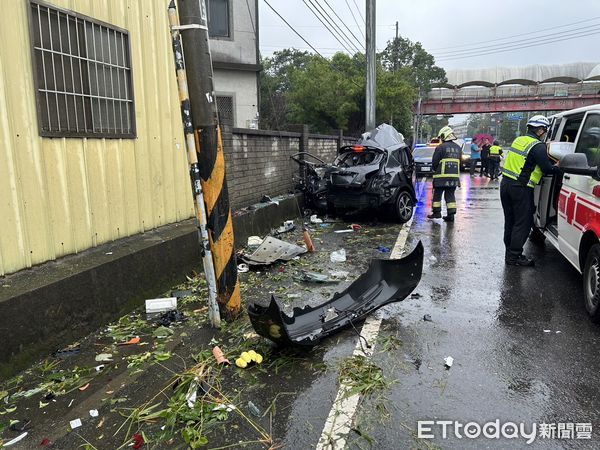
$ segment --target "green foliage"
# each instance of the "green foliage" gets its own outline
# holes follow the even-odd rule
[[[414,43],[406,38],[398,37],[388,41],[386,48],[380,55],[382,66],[388,71],[396,72],[402,69],[410,69],[404,73],[415,87],[420,89],[422,97],[431,90],[432,84],[446,82],[446,74],[444,69],[435,65],[435,58],[425,50],[419,42]]]

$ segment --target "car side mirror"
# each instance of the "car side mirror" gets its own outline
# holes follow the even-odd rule
[[[589,167],[587,157],[584,153],[573,153],[571,154],[564,155],[560,162],[560,166],[559,166],[564,173],[590,176],[596,180],[600,180],[600,167]]]

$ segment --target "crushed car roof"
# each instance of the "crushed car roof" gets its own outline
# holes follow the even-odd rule
[[[396,130],[393,126],[383,123],[374,129],[363,133],[357,144],[367,146],[379,147],[390,150],[406,146],[403,135]]]

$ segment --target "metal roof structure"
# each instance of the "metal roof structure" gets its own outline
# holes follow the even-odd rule
[[[473,69],[451,70],[447,71],[447,83],[436,85],[436,87],[455,89],[471,86],[479,86],[490,87],[506,85],[533,85],[543,83],[576,83],[584,81],[600,81],[600,63],[578,62],[580,63],[549,65],[535,65],[519,67],[500,67],[480,69]]]

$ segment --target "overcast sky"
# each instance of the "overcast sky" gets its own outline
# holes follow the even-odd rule
[[[394,38],[396,20],[399,24],[399,35],[422,43],[426,50],[436,56],[437,64],[447,69],[478,68],[501,66],[521,66],[531,64],[553,64],[579,62],[595,62],[600,60],[600,0],[547,0],[543,1],[523,0],[498,0],[491,2],[480,0],[376,0],[377,50],[385,49],[387,41]],[[342,47],[310,11],[303,0],[267,0],[309,43],[325,56],[330,56]],[[277,50],[292,47],[309,50],[308,46],[267,6],[264,0],[259,0],[260,44],[262,55],[268,56]],[[312,0],[313,4],[322,5],[336,22],[341,23],[326,5],[331,6],[360,42],[364,42],[365,0]],[[355,46],[359,45],[342,24],[341,26]],[[547,41],[544,45],[519,48],[523,46]],[[476,56],[458,59],[467,54]],[[513,51],[497,52],[509,48]],[[567,41],[563,39],[580,35]]]

